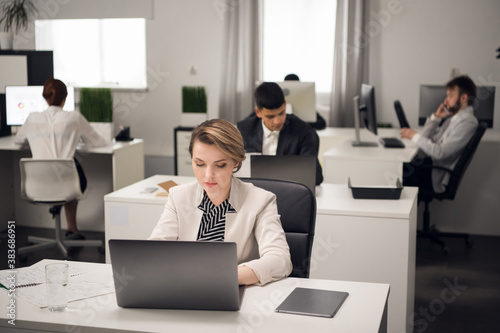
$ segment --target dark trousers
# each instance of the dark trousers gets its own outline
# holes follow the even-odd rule
[[[403,186],[415,186],[421,189],[433,190],[432,181],[432,159],[420,152],[411,162],[403,164]]]
[[[76,158],[74,158],[75,163],[76,167],[79,177],[81,192],[84,193],[86,189],[87,185],[87,180],[84,172],[82,167]]]

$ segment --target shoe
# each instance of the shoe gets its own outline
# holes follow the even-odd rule
[[[65,238],[67,240],[85,240],[85,236],[79,233],[75,233],[71,231],[66,231]]]

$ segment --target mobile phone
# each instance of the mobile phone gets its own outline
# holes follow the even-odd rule
[[[157,187],[147,187],[143,189],[142,193],[152,193],[156,191],[157,189]]]
[[[443,108],[447,114],[448,115],[452,114],[451,113],[451,112],[443,103]]]

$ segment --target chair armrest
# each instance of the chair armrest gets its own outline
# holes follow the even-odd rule
[[[446,172],[450,174],[450,176],[458,176],[455,172],[455,171],[444,167],[438,166],[437,166],[424,165],[419,167],[423,169],[441,170]]]

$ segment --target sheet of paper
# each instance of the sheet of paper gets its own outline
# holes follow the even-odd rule
[[[103,269],[94,271],[87,271],[80,267],[75,267],[69,262],[69,266],[68,301],[72,302],[115,292],[112,272],[110,267],[104,266]],[[0,271],[0,280],[4,285],[8,286],[10,281],[6,279],[12,276],[13,272],[16,272],[16,284],[18,286],[15,291],[17,297],[23,298],[38,307],[47,307],[47,290],[45,280],[45,270],[44,265],[33,264],[32,266],[15,270],[6,270]]]

